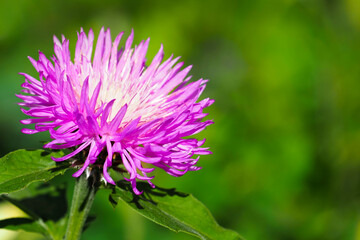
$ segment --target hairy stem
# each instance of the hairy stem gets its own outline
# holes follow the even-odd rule
[[[94,198],[99,186],[99,173],[97,169],[93,169],[89,177],[86,176],[86,174],[82,174],[76,181],[70,211],[67,228],[65,236],[65,240],[79,240],[83,231],[83,228],[85,223],[94,200]]]

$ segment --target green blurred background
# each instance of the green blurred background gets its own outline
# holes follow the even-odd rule
[[[52,36],[63,34],[70,39],[72,50],[75,46],[76,32],[82,27],[87,31],[92,27],[97,35],[101,26],[110,27],[113,36],[123,30],[127,36],[134,27],[136,44],[147,37],[151,37],[148,59],[152,58],[163,42],[166,56],[181,56],[186,65],[194,65],[192,72],[194,79],[207,77],[210,81],[202,97],[211,97],[217,101],[207,110],[216,123],[197,136],[207,138],[207,144],[215,154],[200,158],[201,171],[187,173],[184,177],[175,178],[158,171],[154,182],[163,187],[175,187],[181,191],[191,192],[207,205],[222,226],[234,229],[248,239],[360,239],[360,65],[360,3],[356,0],[294,0],[272,1],[267,0],[223,1],[132,1],[90,0],[72,1],[26,0],[10,1],[0,0],[0,102],[1,109],[0,128],[2,139],[0,143],[0,156],[19,148],[41,147],[40,140],[48,140],[48,134],[25,135],[20,132],[23,115],[16,104],[19,100],[13,95],[20,92],[23,79],[17,72],[26,72],[36,76],[36,72],[28,61],[27,56],[37,57],[37,51],[41,50],[48,56],[53,56]],[[96,200],[93,211],[97,213],[97,219],[82,237],[87,240],[104,239],[146,240],[155,239],[197,239],[182,233],[176,234],[141,217],[125,206],[113,209],[107,201],[107,192],[101,192]],[[11,235],[3,232],[2,239],[39,239],[38,235],[24,233]],[[14,212],[9,206],[0,208],[1,217]]]

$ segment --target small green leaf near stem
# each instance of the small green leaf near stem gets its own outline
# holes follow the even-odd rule
[[[46,182],[58,175],[63,174],[70,168],[70,163],[66,162],[58,163],[52,160],[51,157],[60,157],[65,154],[61,151],[35,150],[29,150],[21,149],[9,153],[0,159],[0,194],[6,194],[24,189],[34,182]]]
[[[99,177],[100,175],[98,169],[93,169],[89,177],[86,176],[86,174],[82,174],[76,181],[72,201],[67,228],[65,236],[65,240],[79,240],[83,230],[84,224],[86,220],[92,205],[94,198],[99,186]]]

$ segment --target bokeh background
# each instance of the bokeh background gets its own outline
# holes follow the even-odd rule
[[[190,192],[207,205],[222,226],[234,229],[248,239],[360,239],[360,37],[360,5],[358,0],[269,0],[147,1],[84,0],[76,1],[22,0],[12,1],[0,0],[0,104],[1,108],[0,127],[0,156],[19,148],[40,148],[42,140],[48,140],[48,134],[28,135],[21,134],[19,120],[24,117],[16,104],[19,100],[13,95],[20,92],[23,79],[17,72],[36,74],[26,56],[37,58],[38,50],[52,57],[52,36],[64,34],[75,48],[76,32],[82,27],[87,31],[92,27],[97,34],[102,26],[110,27],[113,37],[122,30],[128,35],[133,27],[135,34],[135,43],[151,36],[148,60],[152,59],[163,42],[166,57],[172,55],[181,56],[186,65],[193,64],[193,79],[204,78],[211,79],[202,97],[216,98],[216,103],[207,110],[215,123],[197,137],[205,138],[214,155],[202,157],[199,164],[203,169],[197,172],[191,172],[180,178],[174,178],[158,171],[155,183],[163,187],[175,187],[181,191]],[[176,234],[141,217],[124,205],[113,209],[107,200],[107,192],[102,192],[96,200],[93,211],[97,213],[97,219],[82,237],[87,240],[104,239],[146,240],[155,239],[197,239],[182,233]],[[2,232],[1,239],[42,239],[37,234]],[[0,217],[21,214],[9,205],[0,205]]]

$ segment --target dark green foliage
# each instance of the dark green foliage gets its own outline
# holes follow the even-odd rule
[[[0,159],[0,171],[4,172],[0,179],[1,193],[0,197],[16,206],[29,216],[29,218],[11,218],[0,221],[0,228],[12,230],[23,230],[29,232],[40,233],[48,239],[54,240],[71,239],[80,239],[84,224],[86,228],[92,220],[92,217],[86,221],[98,188],[100,184],[100,172],[93,170],[89,178],[84,174],[76,180],[76,186],[74,191],[71,210],[68,211],[65,186],[46,183],[53,178],[71,168],[69,164],[58,164],[51,159],[50,155],[61,156],[62,152],[52,153],[41,150],[30,151],[24,150],[18,150],[7,155]],[[128,204],[139,213],[153,221],[176,232],[182,231],[199,237],[205,240],[214,240],[218,239],[231,240],[243,239],[236,232],[222,228],[217,223],[207,208],[199,201],[191,195],[178,192],[174,189],[167,189],[161,188],[151,189],[147,184],[139,183],[139,189],[145,190],[142,196],[135,195],[129,183],[122,179],[114,189],[110,196],[111,204],[116,205],[119,198]],[[24,191],[14,192],[27,187]],[[99,212],[95,214],[103,214]]]
[[[225,229],[218,225],[208,209],[198,200],[190,194],[179,192],[175,189],[166,189],[158,187],[153,189],[146,183],[139,183],[139,189],[144,191],[142,195],[135,195],[132,191],[131,185],[125,181],[120,181],[117,184],[109,198],[110,201],[115,207],[120,199],[127,204],[137,212],[156,223],[168,228],[173,231],[178,232],[182,231],[196,236],[205,240],[214,240],[218,239],[229,240],[239,240],[244,239],[234,231]]]
[[[29,218],[15,218],[5,219],[0,221],[0,228],[3,228],[11,230],[23,230],[29,232],[39,233],[48,239],[55,240],[62,240],[66,229],[68,205],[67,202],[64,185],[55,187],[47,184],[34,183],[30,188],[26,189],[22,192],[18,192],[11,195],[2,195],[1,198],[15,205],[29,216]]]

